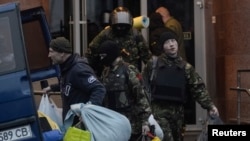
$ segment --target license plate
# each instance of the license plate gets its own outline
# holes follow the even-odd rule
[[[32,137],[32,133],[30,125],[25,125],[27,126],[23,126],[10,129],[2,131],[0,131],[0,141],[14,141],[23,139],[27,138]]]

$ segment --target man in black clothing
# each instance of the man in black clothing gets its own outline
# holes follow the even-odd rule
[[[63,120],[67,113],[70,108],[70,105],[78,103],[91,103],[97,105],[102,105],[103,100],[106,93],[106,90],[102,83],[98,80],[92,68],[88,64],[86,59],[81,57],[77,54],[72,54],[72,47],[70,43],[66,38],[62,37],[57,37],[59,38],[53,39],[50,43],[49,53],[48,55],[51,59],[54,64],[59,64],[61,73],[60,82],[59,84],[54,84],[42,90],[47,91],[45,92],[52,91],[56,91],[60,90],[62,98],[63,110]]]

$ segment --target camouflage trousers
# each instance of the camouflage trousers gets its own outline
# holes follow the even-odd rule
[[[141,134],[142,130],[142,119],[140,117],[136,117],[136,115],[133,110],[130,110],[130,112],[120,112],[118,113],[122,114],[127,117],[130,122],[132,130],[132,134],[131,138],[136,139],[134,138],[138,138]]]
[[[151,107],[152,105],[152,110],[155,118],[158,122],[162,129],[164,133],[164,139],[161,141],[183,141],[183,137],[184,121],[184,109],[183,105],[174,103],[161,102],[153,101]]]

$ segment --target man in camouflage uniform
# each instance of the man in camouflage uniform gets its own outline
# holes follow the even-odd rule
[[[141,70],[141,66],[142,60],[145,64],[148,61],[151,55],[150,51],[141,33],[136,29],[132,27],[133,23],[133,18],[127,8],[123,7],[118,7],[112,11],[110,18],[110,25],[112,26],[107,27],[103,30],[90,42],[88,50],[86,54],[86,56],[88,59],[91,66],[97,71],[98,61],[98,57],[99,57],[97,53],[99,47],[102,42],[108,40],[112,40],[119,44],[120,49],[122,53],[123,60],[130,63],[137,67],[140,71]]]
[[[142,79],[141,74],[135,66],[123,61],[123,60],[120,54],[120,49],[118,45],[114,42],[110,40],[107,40],[100,45],[99,56],[100,54],[101,59],[100,63],[105,66],[101,76],[101,80],[103,83],[107,91],[105,100],[104,105],[109,108],[118,112],[124,115],[128,118],[131,123],[132,129],[132,133],[130,141],[136,141],[142,134],[146,134],[150,129],[148,125],[148,118],[151,113],[151,109],[146,94],[143,89],[141,81]]]
[[[160,37],[159,44],[162,48],[163,52],[158,58],[157,61],[151,60],[147,63],[143,71],[143,77],[146,82],[151,86],[151,107],[154,114],[156,120],[158,120],[160,125],[164,132],[164,141],[183,141],[183,135],[184,115],[184,105],[187,100],[187,91],[191,94],[192,98],[198,102],[201,106],[203,108],[208,110],[210,115],[219,115],[218,111],[216,107],[212,101],[208,93],[205,85],[202,79],[191,64],[183,60],[178,54],[178,44],[176,39],[176,35],[171,32],[164,32]]]

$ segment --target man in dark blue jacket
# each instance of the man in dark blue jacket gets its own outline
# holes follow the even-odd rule
[[[86,59],[81,57],[77,54],[72,54],[72,47],[70,43],[66,38],[62,37],[57,37],[59,38],[53,39],[50,43],[49,53],[48,55],[51,59],[54,64],[59,64],[61,73],[60,82],[59,84],[55,84],[51,85],[43,90],[47,92],[50,91],[56,91],[60,90],[62,98],[63,110],[63,120],[67,113],[70,108],[70,105],[78,103],[91,103],[97,105],[102,105],[103,100],[106,93],[106,90],[102,83],[98,80],[92,68],[88,64]]]

